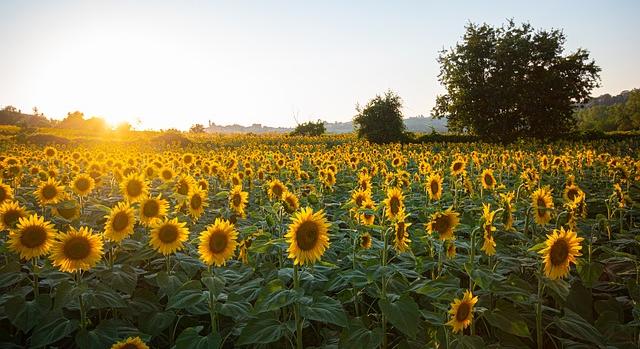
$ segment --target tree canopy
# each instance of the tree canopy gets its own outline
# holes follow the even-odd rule
[[[400,97],[392,91],[388,90],[383,96],[378,95],[367,103],[364,108],[356,107],[358,114],[354,117],[353,121],[359,137],[365,138],[369,141],[376,143],[382,143],[397,142],[404,139],[404,135],[405,127],[401,110],[402,106],[402,101]]]
[[[297,125],[295,129],[291,133],[291,135],[306,136],[318,136],[323,134],[327,131],[323,121],[319,120],[315,122],[310,121]]]
[[[587,101],[592,89],[598,86],[600,68],[589,57],[589,53],[581,48],[572,53],[564,54],[565,36],[561,30],[535,30],[528,22],[519,26],[510,20],[505,26],[495,27],[485,24],[479,25],[471,23],[467,25],[463,40],[451,49],[441,51],[438,60],[440,67],[439,81],[446,87],[446,94],[438,96],[432,112],[435,117],[447,118],[449,130],[475,134],[487,140],[508,141],[520,137],[554,138],[575,129],[574,105]]]

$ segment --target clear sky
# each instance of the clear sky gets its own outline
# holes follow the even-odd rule
[[[515,1],[230,1],[48,1],[2,0],[0,4],[0,106],[12,105],[27,111],[36,106],[49,117],[62,118],[70,111],[79,110],[90,116],[102,116],[112,123],[128,119],[137,129],[174,127],[185,130],[194,123],[243,124],[261,123],[272,126],[294,126],[296,114],[299,122],[311,120],[346,121],[354,117],[356,103],[364,104],[372,97],[389,89],[396,91],[405,101],[404,116],[429,115],[437,94],[444,92],[437,79],[439,69],[436,59],[439,50],[453,46],[460,38],[468,21],[499,25],[512,17],[517,22],[528,21],[536,28],[562,28],[567,35],[567,49],[586,48],[601,67],[602,86],[593,94],[612,93],[640,86],[640,1]]]

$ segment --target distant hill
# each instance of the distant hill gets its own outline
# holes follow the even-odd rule
[[[606,94],[592,98],[586,103],[580,106],[576,110],[575,115],[578,121],[579,128],[584,131],[593,130],[606,132],[611,131],[627,131],[640,129],[640,89],[634,89],[630,91],[623,91],[618,95],[613,96]]]
[[[237,124],[224,126],[209,122],[209,126],[204,129],[211,133],[253,133],[257,134],[266,133],[288,133],[294,130],[292,128],[272,127],[255,124],[246,127]],[[446,120],[440,120],[429,117],[421,116],[405,118],[404,121],[407,131],[425,133],[430,133],[433,127],[434,131],[442,133],[447,131],[446,124]],[[346,122],[325,122],[326,132],[333,134],[339,134],[350,133],[354,131],[353,123],[350,121]]]
[[[50,127],[52,122],[43,115],[39,114],[27,114],[11,106],[7,106],[0,110],[0,125],[12,125],[30,127]]]

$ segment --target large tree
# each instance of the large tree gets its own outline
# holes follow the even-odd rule
[[[487,140],[508,141],[520,137],[554,138],[575,128],[577,122],[573,114],[574,104],[586,101],[592,89],[598,86],[600,68],[589,57],[589,53],[581,48],[572,53],[564,54],[565,36],[561,30],[536,30],[529,24],[516,25],[512,20],[504,26],[496,27],[485,24],[468,24],[462,41],[453,48],[441,52],[438,59],[440,66],[439,81],[446,87],[447,93],[438,97],[432,112],[435,117],[448,119],[448,128],[453,131],[474,133]]]
[[[367,103],[364,108],[356,107],[358,114],[354,117],[353,121],[359,137],[363,137],[368,140],[375,143],[382,143],[397,142],[403,140],[405,127],[401,111],[402,105],[402,100],[398,95],[391,91],[387,91],[383,96],[378,95]]]

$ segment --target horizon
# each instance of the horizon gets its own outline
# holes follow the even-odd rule
[[[634,44],[640,25],[632,15],[640,10],[640,4],[632,1],[618,1],[611,3],[569,1],[560,3],[549,1],[529,4],[494,1],[490,5],[464,1],[445,4],[406,1],[399,3],[370,4],[366,2],[305,4],[288,1],[243,4],[189,2],[178,4],[167,2],[86,2],[66,0],[58,2],[26,1],[6,1],[0,4],[0,38],[5,44],[5,52],[0,57],[0,106],[12,105],[28,113],[34,105],[49,118],[60,119],[77,109],[89,117],[103,117],[111,126],[126,120],[137,129],[188,129],[192,124],[243,125],[261,124],[266,126],[292,128],[296,124],[319,119],[329,123],[350,121],[356,113],[355,107],[390,89],[403,97],[405,118],[421,115],[429,117],[437,95],[445,92],[437,79],[439,68],[436,59],[439,51],[460,42],[467,22],[503,25],[507,18],[530,23],[537,29],[561,28],[566,36],[566,53],[584,47],[602,69],[601,87],[592,90],[592,97],[608,93],[612,95],[638,87],[640,72],[633,64],[640,60],[640,46]]]

